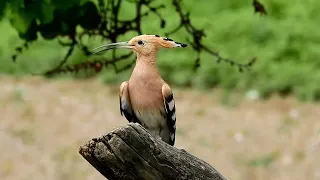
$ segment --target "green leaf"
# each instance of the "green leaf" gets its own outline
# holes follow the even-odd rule
[[[80,7],[78,12],[80,20],[79,23],[84,29],[94,29],[98,27],[101,21],[101,18],[99,14],[98,10],[96,6],[93,2],[89,1],[85,3]]]
[[[51,2],[59,9],[64,10],[69,8],[77,4],[77,5],[79,4],[79,0],[52,0]]]
[[[4,0],[0,0],[0,21],[3,17],[5,12],[6,6],[6,1]]]
[[[89,0],[80,0],[79,3],[79,5],[82,5],[86,3],[87,2],[92,2]]]
[[[11,17],[9,19],[11,24],[18,32],[19,33],[23,34],[26,33],[31,23],[34,18],[34,14],[31,13],[21,8],[20,9],[18,12],[12,13]]]
[[[31,42],[29,41],[33,41],[37,40],[37,36],[38,26],[35,18],[34,18],[31,23],[29,27],[28,26],[28,30],[24,33],[19,33],[19,37],[25,40]]]
[[[10,7],[8,7],[13,13],[18,12],[23,4],[24,4],[24,0],[7,0],[7,5]]]
[[[51,22],[53,20],[54,16],[54,11],[56,7],[55,5],[48,2],[44,0],[39,0],[35,1],[26,6],[25,4],[25,11],[27,11],[29,13],[34,14],[34,15],[42,24],[46,24]]]
[[[40,10],[41,8],[39,15],[38,14],[38,19],[39,19],[41,23],[46,24],[52,22],[54,18],[54,14],[55,6],[54,4],[50,4],[46,2],[43,2],[40,6]]]

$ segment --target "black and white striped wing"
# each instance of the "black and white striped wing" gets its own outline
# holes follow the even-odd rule
[[[176,125],[176,112],[175,103],[174,99],[173,94],[170,88],[167,84],[165,84],[162,89],[163,96],[164,100],[164,105],[166,113],[166,119],[169,131],[169,135],[170,139],[169,144],[173,146],[175,143]]]
[[[123,117],[123,114],[128,121],[129,122],[135,122],[133,123],[139,122],[137,118],[134,113],[133,109],[132,109],[128,92],[128,81],[126,81],[121,84],[120,89],[119,98],[120,112]]]

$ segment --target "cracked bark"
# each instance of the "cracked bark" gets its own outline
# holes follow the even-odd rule
[[[137,123],[129,123],[110,132],[98,138],[94,138],[80,146],[79,153],[97,170],[105,177],[110,180],[185,180],[206,180],[210,179],[215,180],[225,180],[227,179],[215,169],[207,163],[182,149],[178,149],[167,144],[158,138],[151,134],[147,130]]]

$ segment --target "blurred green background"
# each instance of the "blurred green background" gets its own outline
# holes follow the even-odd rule
[[[189,11],[192,24],[206,33],[203,43],[223,56],[239,63],[247,63],[250,58],[257,56],[257,61],[250,69],[239,73],[238,68],[223,62],[218,64],[215,57],[201,52],[201,65],[197,71],[193,71],[197,53],[190,47],[183,49],[163,49],[158,56],[158,64],[163,77],[173,89],[177,108],[177,122],[176,147],[187,151],[212,165],[228,179],[239,180],[319,180],[320,154],[320,116],[319,105],[314,101],[320,99],[320,63],[318,59],[320,55],[320,35],[318,29],[320,1],[312,0],[260,0],[267,10],[267,16],[253,13],[252,0],[181,0],[185,12]],[[127,123],[126,119],[120,116],[119,107],[119,84],[129,78],[132,68],[117,74],[112,66],[107,67],[95,77],[88,76],[82,71],[77,74],[65,74],[57,75],[52,78],[31,77],[31,73],[41,73],[56,67],[66,55],[69,48],[60,45],[55,31],[66,35],[70,35],[70,27],[76,26],[78,32],[89,26],[96,13],[88,1],[97,4],[99,0],[94,1],[80,0],[0,0],[0,122],[0,143],[3,147],[0,157],[0,180],[8,180],[44,179],[51,180],[101,180],[105,178],[81,157],[77,152],[80,145],[93,137],[97,137]],[[144,34],[157,34],[163,36],[177,26],[180,21],[171,0],[153,0],[152,7],[165,3],[166,7],[158,11],[166,21],[166,28],[160,28],[161,22],[157,16],[152,13],[142,19],[141,27]],[[67,63],[69,65],[99,59],[110,59],[112,50],[100,56],[86,56],[77,46]],[[123,19],[132,19],[135,15],[135,5],[129,0],[113,0],[122,3],[119,15]],[[169,37],[176,41],[186,43],[192,37],[183,29]],[[100,37],[84,38],[84,42],[90,49],[112,41],[101,41]],[[29,49],[19,54],[13,63],[12,56],[24,42],[21,38],[38,39],[28,44]],[[35,34],[32,20],[33,16],[47,25],[41,33]],[[116,41],[126,41],[139,34],[131,31],[119,37]],[[63,19],[55,19],[55,10],[69,12]],[[73,6],[85,6],[86,3],[91,11],[69,9]],[[130,63],[131,59],[116,63],[119,68]],[[118,55],[129,53],[127,49],[116,50]],[[254,98],[258,95],[265,98],[276,95],[265,101]],[[66,37],[60,37],[64,43],[71,40]],[[239,98],[239,93],[252,98]],[[233,105],[238,106],[223,106],[221,102]],[[278,95],[291,95],[285,99]],[[29,10],[22,10],[27,3]],[[312,102],[303,104],[299,100]],[[94,74],[92,70],[88,74]]]
[[[250,0],[215,1],[201,0],[196,2],[192,0],[184,0],[182,4],[186,11],[190,11],[192,24],[199,28],[204,28],[206,35],[204,42],[211,48],[220,52],[223,57],[231,58],[240,63],[246,63],[250,57],[256,56],[258,60],[251,70],[241,73],[235,68],[225,63],[219,64],[215,63],[215,58],[205,53],[201,54],[201,66],[195,74],[192,70],[197,53],[191,49],[175,50],[164,50],[159,55],[158,63],[162,76],[172,85],[193,87],[200,89],[205,89],[215,87],[220,87],[228,91],[236,89],[240,92],[245,92],[251,89],[258,90],[262,97],[267,97],[272,94],[278,93],[284,95],[292,93],[301,100],[316,100],[320,98],[320,87],[318,83],[320,79],[320,62],[318,58],[320,54],[320,35],[317,24],[320,20],[320,15],[317,10],[320,6],[320,2],[315,0],[297,0],[293,3],[285,0],[266,0],[262,2],[266,8],[269,16],[263,16],[253,13],[253,8]],[[27,74],[31,72],[42,72],[51,68],[61,61],[67,50],[58,44],[57,39],[45,40],[38,34],[38,41],[31,43],[29,50],[18,56],[16,64],[12,62],[11,57],[14,52],[15,47],[23,44],[16,31],[24,28],[28,21],[17,18],[15,13],[6,13],[10,15],[2,17],[1,25],[0,44],[0,72],[8,74]],[[165,3],[168,7],[159,11],[167,21],[167,26],[163,29],[159,28],[160,23],[156,16],[152,14],[142,20],[142,31],[146,34],[158,34],[164,36],[165,32],[172,29],[179,21],[178,15],[170,6],[171,1],[166,0],[162,1],[155,1],[155,4]],[[118,83],[128,78],[130,70],[116,75],[111,67],[106,69],[99,75],[105,83]],[[87,1],[53,1],[55,6],[44,6],[34,11],[50,21],[54,8],[74,3],[83,3]],[[124,1],[120,14],[124,19],[132,17],[135,11],[131,4]],[[69,63],[76,63],[87,59],[79,49],[71,57]],[[169,37],[179,41],[185,42],[187,34],[182,30]],[[103,43],[108,43],[92,39],[88,43],[92,48]],[[127,40],[136,34],[128,32],[121,40]],[[10,0],[8,10],[15,3],[22,2],[22,0]],[[6,1],[1,1],[0,9],[1,9]],[[10,18],[15,18],[14,23],[10,23]]]

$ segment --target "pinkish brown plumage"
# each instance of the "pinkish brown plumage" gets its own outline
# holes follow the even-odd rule
[[[124,115],[129,122],[138,122],[152,133],[161,137],[162,140],[173,146],[175,142],[176,123],[175,104],[172,92],[169,85],[162,79],[156,65],[156,58],[159,48],[167,48],[186,47],[186,44],[179,43],[167,38],[154,35],[141,35],[133,38],[127,42],[114,43],[101,46],[95,49],[105,48],[97,52],[101,52],[109,49],[118,48],[125,48],[132,49],[137,56],[136,64],[129,80],[124,82],[120,86],[119,100],[120,102],[120,109],[121,115]]]

